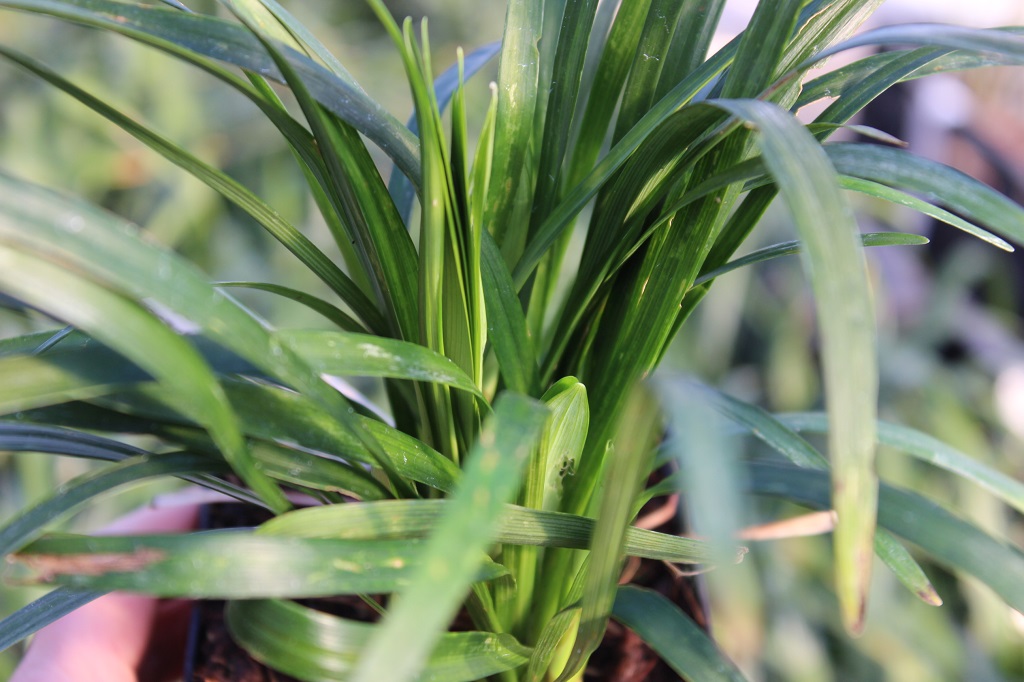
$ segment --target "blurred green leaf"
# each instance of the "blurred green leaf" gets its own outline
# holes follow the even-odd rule
[[[558,678],[558,682],[570,681],[585,665],[588,658],[601,643],[612,608],[622,567],[624,536],[633,515],[633,503],[650,468],[652,448],[661,431],[661,421],[653,397],[641,388],[636,388],[623,413],[605,475],[605,481],[616,483],[603,485],[596,507],[596,522],[580,604],[580,626],[568,661]]]
[[[855,634],[862,629],[870,578],[878,480],[873,472],[878,373],[875,349],[874,319],[864,261],[852,212],[840,190],[837,173],[817,141],[789,112],[756,100],[731,100],[716,104],[756,125],[765,162],[789,208],[806,248],[804,263],[813,288],[822,344],[826,400],[833,429],[828,436],[837,518],[835,533],[836,587],[846,627]]]
[[[64,79],[35,60],[0,46],[0,54],[61,89],[115,124],[231,201],[252,217],[353,308],[357,315],[374,329],[383,329],[380,313],[352,280],[343,272],[317,247],[269,205],[235,180],[195,157],[183,149]],[[358,330],[359,326],[345,315],[343,328]]]
[[[163,8],[108,0],[3,0],[1,7],[48,15],[70,21],[113,31],[165,50],[169,44],[199,55],[223,61],[278,80],[282,79],[273,62],[253,36],[242,27],[217,18]],[[341,118],[357,126],[401,167],[404,173],[419,185],[419,164],[415,138],[402,124],[362,91],[308,58],[286,48],[287,58],[321,103]]]
[[[878,443],[892,448],[960,476],[987,490],[1020,512],[1024,513],[1024,484],[951,446],[933,437],[906,426],[885,422],[878,422]],[[782,414],[778,418],[789,427],[797,431],[813,433],[828,433],[828,416],[818,413]]]
[[[213,472],[226,468],[209,458],[190,453],[173,453],[160,455],[145,455],[129,459],[80,476],[61,486],[53,496],[34,505],[8,521],[0,529],[0,555],[6,556],[20,550],[24,545],[40,536],[47,525],[57,520],[99,495],[117,487],[135,483],[153,477]]]
[[[28,637],[47,625],[102,596],[105,592],[93,591],[75,590],[64,587],[59,587],[0,620],[0,651],[3,651]]]
[[[711,682],[716,680],[741,682],[746,679],[736,667],[718,648],[710,636],[698,626],[676,606],[659,593],[646,589],[627,585],[618,589],[611,616],[635,632],[679,674],[690,682]]]
[[[913,493],[882,484],[879,499],[879,524],[924,550],[937,562],[952,570],[962,571],[985,583],[1010,606],[1018,610],[1024,609],[1024,556],[1019,549],[994,538],[935,504]],[[828,485],[825,474],[821,471],[763,464],[751,464],[750,490],[757,494],[779,496],[820,509],[827,509],[830,505]]]

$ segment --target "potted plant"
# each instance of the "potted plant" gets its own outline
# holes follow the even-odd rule
[[[84,103],[213,189],[254,219],[331,291],[331,300],[271,282],[213,283],[195,266],[109,212],[0,173],[0,286],[5,294],[69,327],[2,342],[0,447],[110,460],[9,521],[0,532],[2,552],[38,581],[62,586],[0,623],[0,641],[9,646],[98,593],[122,589],[166,597],[227,599],[226,620],[234,638],[257,659],[300,680],[579,680],[611,617],[633,629],[680,675],[692,679],[738,679],[739,672],[679,608],[658,593],[619,583],[625,556],[724,568],[741,557],[733,505],[747,493],[777,496],[834,513],[835,592],[847,630],[861,632],[875,554],[923,601],[940,601],[928,578],[898,537],[922,548],[934,561],[980,578],[1013,608],[1024,609],[1024,559],[1019,551],[908,492],[878,485],[873,466],[876,442],[889,443],[957,472],[1020,509],[1019,484],[913,432],[878,427],[874,325],[863,246],[920,243],[912,234],[859,234],[846,190],[909,206],[1000,245],[1024,237],[1024,209],[970,178],[893,146],[826,142],[874,97],[896,82],[936,72],[1024,60],[1024,41],[1017,31],[910,25],[856,34],[878,0],[790,0],[760,3],[745,31],[718,52],[707,54],[724,2],[509,2],[502,43],[471,52],[435,78],[426,25],[397,24],[381,0],[368,0],[402,59],[416,112],[408,128],[371,99],[308,29],[274,1],[226,0],[230,18],[115,0],[0,0],[0,9],[37,13],[125,35],[198,67],[249,100],[285,138],[342,257],[333,259],[248,188],[34,60],[3,46],[0,53]],[[781,419],[707,387],[671,378],[644,383],[715,279],[732,269],[799,250],[815,296],[827,414]],[[258,528],[162,536],[45,535],[49,522],[120,485],[174,475],[271,512]],[[332,330],[275,329],[227,296],[228,284],[266,291],[317,311]],[[699,539],[657,533],[631,525],[646,501],[682,491]],[[799,240],[732,259],[777,195],[783,200]],[[295,600],[340,595],[369,599],[384,615],[373,625],[316,610]],[[712,414],[753,433],[776,455],[740,462]],[[472,121],[465,95],[471,78],[494,57],[499,65],[488,108]],[[809,75],[831,56],[856,46],[883,44],[900,48]],[[338,377],[379,377],[385,405],[366,402]],[[385,153],[395,168],[386,184],[368,149]],[[825,98],[831,102],[809,123],[795,112]],[[827,432],[826,458],[799,431]],[[148,448],[124,444],[117,434],[146,435]],[[650,474],[668,461],[679,465],[659,482]],[[460,611],[470,626],[449,630]],[[296,510],[292,491],[313,505]],[[288,105],[273,82],[288,86]]]

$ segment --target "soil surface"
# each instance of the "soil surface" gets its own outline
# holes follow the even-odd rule
[[[185,682],[297,682],[295,678],[273,671],[254,660],[230,638],[223,616],[224,603],[219,601],[199,601],[195,607],[185,678]],[[610,621],[601,645],[592,657],[584,675],[586,682],[678,682],[682,679],[668,666],[632,631],[614,621]],[[696,579],[681,575],[660,561],[633,560],[626,568],[631,583],[656,590],[674,602],[703,627],[708,627]],[[213,505],[204,514],[204,528],[243,527],[257,525],[270,517],[263,510],[238,504]],[[376,614],[358,597],[342,597],[328,600],[310,600],[302,602],[308,606],[350,618],[372,621]],[[674,519],[656,529],[664,532],[678,532],[678,523]]]

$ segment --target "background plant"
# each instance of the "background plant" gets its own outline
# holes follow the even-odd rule
[[[751,490],[827,507],[823,457],[793,429],[821,429],[821,419],[783,422],[720,394],[663,381],[667,422],[676,435],[655,459],[652,448],[663,428],[648,395],[632,388],[658,364],[668,344],[776,195],[781,194],[797,229],[817,299],[837,510],[837,591],[848,629],[861,629],[873,544],[911,590],[935,602],[929,581],[893,536],[874,533],[875,362],[868,291],[856,228],[843,188],[910,205],[1000,244],[974,222],[1019,239],[1021,209],[980,184],[896,149],[819,144],[890,83],[932,71],[1019,60],[1022,42],[1013,32],[909,27],[865,36],[863,43],[924,44],[863,61],[800,86],[805,72],[855,31],[877,2],[764,3],[741,38],[703,61],[721,3],[574,3],[525,3],[509,6],[492,103],[482,113],[474,149],[461,73],[473,74],[498,48],[484,48],[434,83],[426,33],[395,25],[381,5],[370,3],[400,51],[416,106],[415,137],[369,98],[317,41],[274,4],[229,3],[235,23],[170,10],[91,1],[74,3],[6,2],[1,4],[112,29],[190,61],[248,98],[288,141],[340,256],[330,258],[246,187],[20,54],[3,54],[83,101],[229,199],[289,249],[336,299],[267,282],[243,283],[316,310],[337,326],[332,332],[269,328],[208,284],[205,276],[169,251],[139,239],[112,216],[5,176],[2,223],[5,292],[80,330],[57,341],[49,332],[6,342],[8,448],[127,460],[84,478],[6,526],[4,551],[45,557],[48,576],[77,588],[129,587],[168,594],[269,598],[401,590],[405,597],[376,630],[336,621],[339,636],[368,645],[355,677],[390,680],[415,671],[441,637],[430,664],[443,665],[445,647],[467,647],[460,680],[516,669],[526,677],[543,675],[564,633],[576,634],[569,674],[598,642],[610,612],[652,640],[676,627],[696,640],[660,652],[690,674],[701,640],[679,613],[632,623],[630,612],[654,597],[615,586],[622,552],[682,561],[723,560],[722,550],[660,536],[625,533],[640,499],[681,487],[693,497],[710,480],[736,503],[692,504],[694,525],[722,542],[744,521],[736,455],[700,411],[709,403],[806,471],[754,464],[745,471]],[[276,572],[218,578],[220,557],[202,537],[94,541],[38,538],[47,521],[116,484],[167,474],[182,476],[283,512],[282,483],[330,501],[399,498],[402,502],[334,506],[286,515],[257,531],[217,538],[227,556],[263,556]],[[881,522],[948,565],[975,575],[1019,609],[1021,559],[1016,550],[902,493],[885,491]],[[234,604],[236,633],[255,653],[300,676],[340,675],[355,663],[355,651],[274,652],[268,624],[290,618],[299,627],[316,628],[314,616],[284,602],[262,600]],[[155,547],[168,558],[130,573],[75,574],[54,555],[135,551]],[[324,375],[381,376],[393,427],[320,381]],[[498,646],[442,633],[473,584],[467,605],[478,629],[504,633]],[[948,457],[945,464],[1012,503],[1020,497],[1007,478]],[[656,489],[639,492],[653,463],[678,455],[684,473]],[[312,570],[328,557],[372,567],[370,583],[342,566],[327,579]],[[373,141],[398,168],[387,192],[363,139]],[[788,112],[827,95],[839,97],[808,127]],[[62,427],[148,436],[143,450]],[[4,622],[10,641],[32,630],[39,605]],[[925,458],[939,447],[914,433],[903,445]],[[294,98],[289,110],[263,77],[287,82]],[[80,596],[59,590],[45,602],[72,605]],[[867,237],[868,243],[914,242],[906,235]],[[389,661],[388,651],[399,638],[409,658]],[[226,461],[248,488],[222,478]],[[243,79],[209,58],[249,69]],[[546,513],[554,510],[598,518],[596,523]],[[505,500],[533,509],[508,516]],[[908,508],[922,523],[901,526]],[[938,209],[939,197],[965,218]],[[410,541],[432,529],[422,548]]]

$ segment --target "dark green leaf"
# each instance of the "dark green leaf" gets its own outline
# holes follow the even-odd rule
[[[618,589],[612,612],[612,617],[635,632],[679,674],[689,682],[712,682],[717,681],[742,682],[746,679],[737,668],[718,648],[708,634],[665,597],[654,591],[627,585]]]

